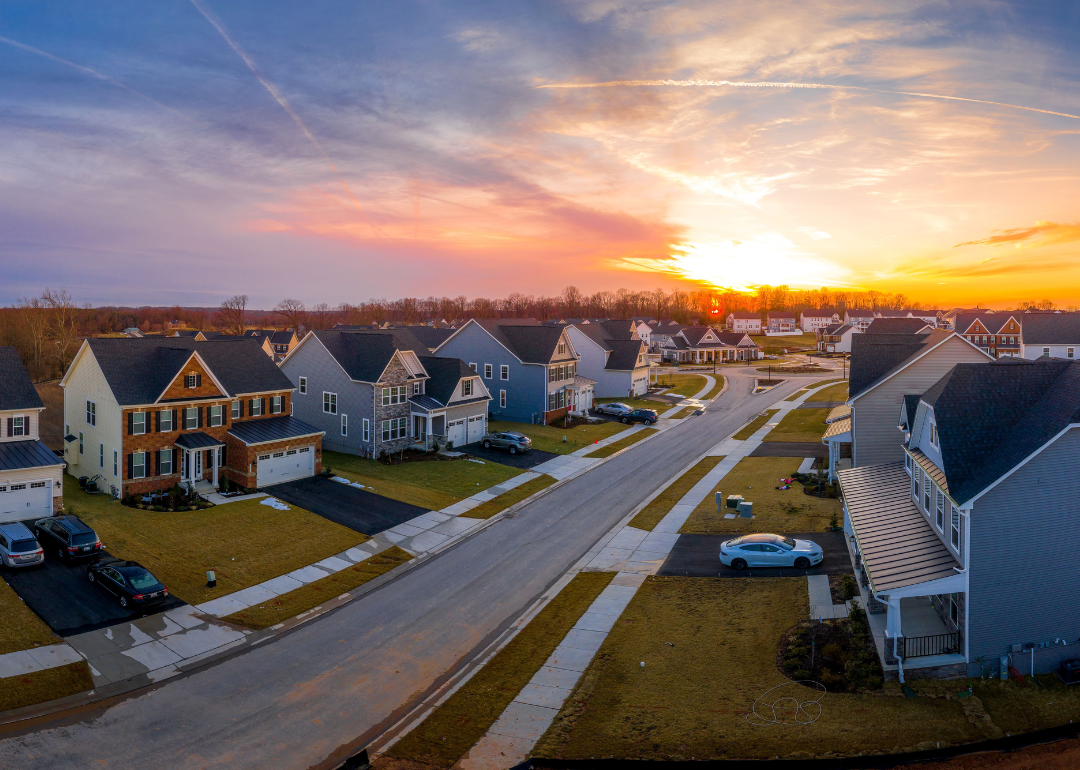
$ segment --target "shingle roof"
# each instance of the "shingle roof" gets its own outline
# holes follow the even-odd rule
[[[248,445],[270,442],[315,435],[321,435],[325,432],[292,416],[284,416],[256,419],[234,422],[227,432]]]
[[[904,318],[908,317],[908,311],[904,310],[887,309],[875,310],[875,315],[879,318]]]
[[[914,334],[927,326],[926,322],[919,318],[893,317],[876,318],[865,330],[865,334]]]
[[[182,434],[177,438],[176,443],[180,447],[192,450],[223,446],[223,442],[201,431],[191,433],[186,433]]]
[[[825,327],[824,332],[827,335],[835,336],[836,335],[842,335],[854,327],[847,324],[840,323],[834,324]]]
[[[44,467],[63,465],[64,461],[39,440],[29,440],[25,441],[16,441],[0,442],[0,471],[18,470],[23,468]]]
[[[458,385],[462,378],[469,378],[478,376],[466,362],[460,359],[439,357],[427,355],[419,358],[430,378],[425,385],[426,394],[438,401],[441,406],[445,406],[454,394]]]
[[[1027,328],[1026,324],[1027,318],[1021,321],[1022,316],[1018,314],[1014,316],[1008,313],[990,313],[981,312],[977,313],[966,313],[958,315],[954,325],[956,331],[962,334],[968,331],[972,324],[978,321],[989,334],[997,334],[1010,318],[1015,318],[1023,330],[1026,343],[1027,339]]]
[[[728,314],[735,319],[740,320],[760,320],[760,313],[753,312],[733,311]]]
[[[918,406],[921,396],[909,394],[904,396],[904,400],[903,404],[904,412],[903,416],[905,420],[906,429],[909,434],[912,431]]]
[[[922,396],[922,401],[933,407],[945,473],[951,496],[960,504],[965,503],[1033,453],[1069,424],[1080,421],[1080,365],[1066,360],[1002,358],[985,364],[958,364]]]
[[[855,318],[875,318],[876,316],[874,311],[866,309],[847,309],[845,312],[847,316]]]
[[[852,421],[850,416],[845,416],[834,421],[828,425],[822,437],[822,443],[827,443],[828,439],[850,433]]]
[[[0,348],[0,410],[35,409],[42,409],[44,405],[35,388],[27,371],[14,347],[6,346]]]
[[[621,371],[632,370],[644,365],[638,363],[638,356],[646,350],[644,342],[640,340],[609,340],[608,343],[611,347],[611,351],[604,369],[612,371]]]
[[[400,350],[412,350],[419,356],[430,356],[430,351],[415,335],[411,329],[361,330],[354,331],[333,329],[312,332],[352,379],[364,382],[377,382],[396,352]]]
[[[1024,343],[1028,345],[1075,345],[1080,344],[1080,313],[1067,312],[1058,314],[1032,314],[1016,315],[1017,320],[1022,324]]]
[[[563,327],[543,325],[533,319],[474,319],[474,321],[525,363],[548,363],[555,354],[556,347],[563,334]]]
[[[738,332],[718,331],[716,333],[720,341],[728,345],[747,347],[761,347],[756,343],[744,332]]]
[[[820,318],[831,317],[834,315],[839,315],[839,311],[835,308],[809,308],[801,311],[801,315],[814,318]]]
[[[192,338],[89,338],[87,342],[97,361],[118,403],[122,406],[154,403],[181,371],[193,352],[197,353],[230,395],[293,389],[293,385],[261,348],[261,340],[250,338],[222,341],[197,341]]]
[[[407,329],[422,343],[430,350],[436,348],[452,336],[455,330],[445,327],[440,327],[436,328],[424,326],[410,327]]]
[[[785,318],[796,319],[796,314],[792,312],[782,311],[768,311],[767,317],[771,319],[775,318],[776,319]]]
[[[873,335],[861,334],[853,335],[849,379],[849,398],[855,398],[925,351],[952,335],[950,331],[936,330],[926,334],[877,334]]]

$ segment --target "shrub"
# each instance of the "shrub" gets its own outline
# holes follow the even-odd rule
[[[836,512],[834,511],[831,516],[829,521],[829,525],[831,529],[836,530],[839,526],[838,517]]]
[[[812,678],[812,673],[806,669],[796,669],[791,674],[791,678],[797,680],[804,680]]]
[[[845,682],[844,676],[827,669],[823,669],[818,678],[820,682],[828,688],[839,689],[843,689]]]
[[[841,659],[844,655],[842,647],[837,643],[833,642],[824,646],[821,653],[824,659],[836,661]]]
[[[849,600],[859,595],[859,590],[853,575],[846,574],[841,577],[840,584],[840,590],[845,599]]]

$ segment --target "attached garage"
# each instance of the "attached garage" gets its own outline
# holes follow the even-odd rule
[[[314,462],[315,454],[313,446],[284,449],[257,455],[257,486],[261,488],[270,485],[308,477],[314,475]]]
[[[52,501],[52,484],[50,480],[40,480],[36,481],[21,481],[16,483],[0,481],[0,522],[5,522],[34,519],[51,516],[53,512]]]
[[[486,415],[478,415],[468,418],[467,424],[467,443],[473,443],[479,441],[486,432]]]
[[[465,418],[448,422],[447,427],[447,436],[448,442],[452,442],[454,447],[459,447],[467,444],[467,431]]]

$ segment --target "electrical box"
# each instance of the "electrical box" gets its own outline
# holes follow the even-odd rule
[[[752,509],[753,503],[748,501],[740,501],[738,505],[738,515],[742,518],[753,518]]]
[[[743,501],[743,496],[739,495],[729,495],[726,502],[728,509],[737,509],[740,502]]]
[[[718,512],[722,511],[723,507],[723,500],[721,492],[717,491],[715,494],[715,498]]]

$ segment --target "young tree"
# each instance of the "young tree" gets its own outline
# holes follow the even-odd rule
[[[30,357],[33,363],[33,377],[39,380],[42,376],[42,364],[48,332],[48,315],[47,310],[40,298],[21,298],[17,303],[18,314],[21,321],[29,348]]]
[[[237,335],[243,335],[246,330],[246,309],[249,299],[247,295],[235,295],[221,302],[215,321],[217,325],[226,333]]]
[[[273,312],[283,317],[287,325],[299,335],[302,329],[306,324],[306,309],[304,303],[295,299],[286,298],[279,302],[275,307]]]

